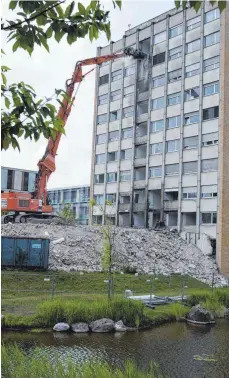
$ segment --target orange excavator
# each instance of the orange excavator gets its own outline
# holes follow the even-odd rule
[[[58,131],[54,139],[50,137],[48,143],[44,156],[42,158],[38,163],[39,169],[35,181],[35,189],[33,193],[14,192],[2,193],[1,198],[1,209],[3,213],[8,213],[2,216],[2,223],[14,222],[19,223],[26,223],[29,218],[50,219],[58,217],[52,213],[52,206],[48,205],[47,184],[50,175],[56,170],[55,160],[62,133]],[[131,56],[135,59],[141,60],[146,58],[146,55],[141,51],[136,50],[132,48],[126,48],[123,53],[119,53],[96,57],[77,62],[71,79],[66,81],[66,94],[58,113],[58,117],[63,121],[63,125],[65,126],[71,110],[75,97],[73,94],[76,83],[81,83],[85,76],[91,72],[94,68],[84,74],[82,70],[84,66],[97,65],[126,56]]]

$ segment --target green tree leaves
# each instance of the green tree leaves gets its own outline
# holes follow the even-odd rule
[[[193,0],[187,1],[179,0],[175,0],[175,4],[176,8],[179,8],[181,6],[185,9],[188,5],[194,8],[197,13],[199,9],[200,9],[202,1],[200,0]],[[226,7],[226,1],[220,1],[222,0],[217,1],[215,0],[211,0],[210,2],[212,6],[216,4],[219,8],[221,13]]]

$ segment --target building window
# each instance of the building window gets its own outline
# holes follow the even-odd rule
[[[124,92],[123,95],[124,93],[124,98],[128,97],[129,96],[134,94],[134,85],[132,85],[124,88]]]
[[[182,198],[183,200],[190,199],[192,200],[197,198],[197,188],[195,187],[191,188],[183,188],[182,191]]]
[[[7,189],[13,189],[13,177],[14,173],[13,170],[8,170],[7,181]]]
[[[110,162],[119,160],[118,159],[118,151],[114,151],[116,152],[109,152],[108,155],[108,161]]]
[[[218,132],[214,133],[206,134],[202,135],[202,146],[207,146],[218,145]]]
[[[122,71],[121,69],[116,71],[115,71],[111,73],[111,78],[112,82],[116,81],[122,78]]]
[[[203,109],[203,121],[210,120],[216,118],[220,117],[219,116],[219,106],[214,106],[216,107],[212,107],[207,109]]]
[[[107,104],[108,100],[108,94],[105,94],[98,97],[98,104],[100,105]]]
[[[165,75],[162,75],[158,76],[154,78],[153,77],[152,84],[154,88],[156,87],[163,86],[165,83]]]
[[[196,40],[186,44],[186,53],[190,53],[200,50],[200,39],[198,39]]]
[[[197,161],[193,161],[191,162],[187,162],[183,163],[183,174],[190,174],[197,173],[198,169],[198,163]]]
[[[216,224],[217,222],[217,213],[215,212],[212,212],[208,213],[201,213],[201,223],[204,224]]]
[[[104,196],[102,195],[95,195],[94,197],[96,205],[103,205],[104,203]]]
[[[125,68],[124,73],[124,75],[125,77],[135,74],[135,65],[131,65],[131,66]]]
[[[122,130],[122,139],[132,138],[133,130],[132,126],[131,128],[126,128]]]
[[[182,56],[182,46],[179,46],[170,50],[169,51],[169,60],[173,60]]]
[[[106,143],[106,134],[105,133],[103,134],[97,135],[96,138],[96,144],[101,144]]]
[[[156,167],[153,167],[149,168],[149,177],[161,177],[162,175],[162,167],[160,166]]]
[[[99,86],[107,84],[109,81],[109,74],[107,74],[105,75],[100,77],[99,80]]]
[[[199,94],[200,90],[199,87],[194,87],[196,88],[190,88],[192,89],[185,90],[185,101],[189,101],[194,99],[199,98]]]
[[[148,113],[148,100],[140,102],[137,105],[137,115],[140,116],[140,115]]]
[[[184,117],[184,124],[187,125],[194,124],[199,122],[199,113],[195,112],[192,113],[188,114],[185,114]]]
[[[176,70],[175,70],[168,73],[168,81],[169,83],[174,82],[180,80],[181,80],[182,76],[182,70],[180,69]]]
[[[183,139],[183,149],[196,149],[198,146],[198,136],[191,136],[193,137],[188,137]]]
[[[113,182],[117,182],[117,172],[113,172],[115,173],[107,173],[107,182],[109,183]]]
[[[202,190],[201,194],[201,198],[215,198],[217,197],[217,193],[216,191],[210,192],[203,192]]]
[[[180,141],[178,138],[177,140],[173,140],[169,141],[166,142],[166,152],[174,152],[179,151],[180,145]]]
[[[167,118],[167,128],[170,129],[178,127],[180,127],[181,122],[181,118],[180,116],[177,116],[173,117]]]
[[[215,83],[211,83],[204,85],[204,96],[208,96],[210,95],[219,93],[219,82],[213,82]]]
[[[95,184],[99,184],[104,183],[104,174],[97,174],[94,176],[94,180]]]
[[[204,72],[205,72],[219,68],[220,57],[219,56],[215,56],[215,57],[207,59],[208,60],[204,60],[203,64],[203,68]]]
[[[160,97],[160,98],[153,99],[152,102],[152,108],[153,110],[161,108],[163,108],[165,105],[164,97]]]
[[[120,180],[121,182],[126,181],[131,181],[131,171],[127,170],[128,171],[120,171]]]
[[[153,65],[155,65],[160,64],[165,62],[165,52],[158,54],[154,56],[153,57]]]
[[[151,122],[151,132],[155,132],[163,130],[164,124],[164,120],[159,120]]]
[[[179,25],[169,29],[169,38],[172,38],[177,36],[181,34],[182,34],[183,29],[183,25],[181,24]]]
[[[218,160],[217,158],[215,159],[205,159],[201,161],[201,170],[202,172],[217,171],[218,169]]]
[[[179,164],[168,164],[170,165],[165,165],[165,175],[175,175],[179,174]]]
[[[105,163],[105,153],[101,154],[96,155],[96,164],[101,164]]]
[[[208,23],[216,19],[220,18],[220,13],[219,8],[216,8],[206,13],[205,14],[205,23]]]
[[[116,202],[116,194],[114,193],[115,194],[111,193],[113,194],[106,194],[106,202],[109,204],[115,204]]]
[[[201,24],[201,16],[198,16],[192,19],[187,21],[187,31],[193,30],[194,29],[200,26]]]
[[[167,100],[168,98],[168,106],[178,104],[180,104],[181,100],[181,92],[177,92],[179,93],[176,93],[168,95]]]
[[[151,155],[162,154],[163,150],[163,143],[154,143],[156,144],[152,144],[151,147]]]
[[[110,114],[110,122],[115,121],[120,119],[120,110],[115,110],[117,111],[111,111]]]
[[[188,78],[186,77],[191,77],[196,75],[200,73],[200,62],[193,64],[185,67],[185,77]]]
[[[24,175],[23,180],[23,189],[21,190],[28,191],[29,177],[29,172],[24,172],[23,177]]]
[[[164,32],[159,33],[154,36],[154,44],[157,44],[162,42],[166,40],[166,31],[162,31]]]
[[[110,101],[112,102],[120,99],[121,97],[121,90],[118,90],[111,92],[111,97]]]
[[[216,32],[204,37],[204,47],[207,47],[215,44],[220,42],[220,32],[218,32],[220,31]]]
[[[134,107],[132,106],[128,106],[130,107],[123,108],[123,118],[125,118],[132,117],[134,113]]]
[[[109,132],[108,137],[108,141],[114,141],[119,139],[119,132],[118,130],[116,131]]]
[[[102,115],[98,115],[97,118],[97,124],[102,124],[107,122],[107,114],[100,114]]]
[[[121,160],[127,160],[132,158],[132,149],[128,149],[124,150],[121,150]]]

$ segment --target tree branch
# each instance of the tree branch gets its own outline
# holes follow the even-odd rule
[[[21,21],[22,22],[15,23],[6,27],[3,27],[1,24],[1,30],[11,30],[17,28],[24,23],[27,23],[34,20],[35,19],[40,16],[43,15],[50,10],[65,2],[65,0],[63,0],[55,4],[54,4],[48,7],[44,10],[38,14],[36,14],[32,16]]]

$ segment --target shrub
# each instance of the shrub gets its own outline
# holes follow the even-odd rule
[[[211,306],[211,302],[213,307],[218,304],[220,306],[224,306],[228,308],[229,308],[229,288],[225,288],[221,289],[217,289],[212,292],[206,291],[198,292],[200,293],[190,295],[187,300],[187,304],[191,306],[194,306],[201,303],[207,302],[208,303],[206,304]]]
[[[123,272],[126,274],[133,274],[137,273],[137,268],[135,267],[128,266],[124,266],[123,268]]]
[[[47,301],[39,305],[36,317],[38,326],[46,327],[53,326],[58,322],[66,322],[71,324],[77,322],[84,322],[89,323],[94,320],[102,318],[110,318],[115,321],[122,320],[126,325],[135,326],[137,320],[141,325],[144,321],[144,304],[137,301],[132,301],[125,299],[123,299],[109,301],[106,300],[89,302],[71,300],[67,301],[59,300]]]

